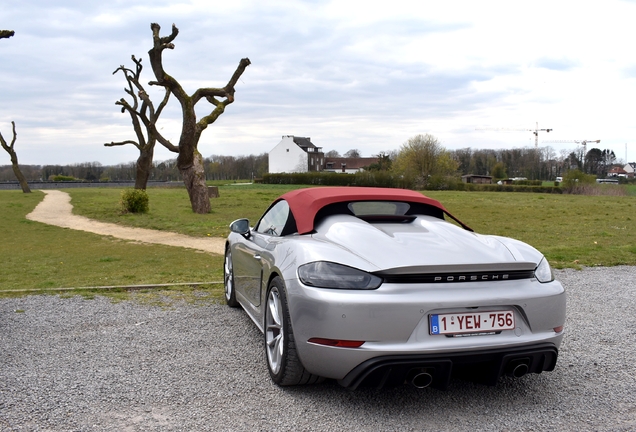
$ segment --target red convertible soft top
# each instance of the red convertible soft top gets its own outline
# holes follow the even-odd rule
[[[327,205],[335,203],[353,201],[400,201],[426,204],[440,209],[448,216],[469,231],[473,230],[450,214],[439,201],[427,197],[417,192],[403,189],[364,187],[318,187],[294,190],[284,194],[275,201],[286,200],[295,219],[299,234],[305,234],[314,230],[314,222],[316,214]]]

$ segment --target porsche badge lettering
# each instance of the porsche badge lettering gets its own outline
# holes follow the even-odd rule
[[[477,281],[507,280],[508,280],[510,275],[506,274],[481,274],[477,275],[473,274],[474,275],[460,275],[438,276],[434,276],[434,282],[454,282]]]

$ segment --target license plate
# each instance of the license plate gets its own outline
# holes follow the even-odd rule
[[[507,310],[502,311],[496,311],[472,313],[435,314],[429,315],[430,321],[430,335],[450,335],[470,333],[481,333],[496,332],[515,328],[515,323],[514,312]]]

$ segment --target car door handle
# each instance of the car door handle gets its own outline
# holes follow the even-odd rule
[[[259,254],[255,254],[253,257],[255,258],[253,259],[260,260],[261,260],[261,256]]]

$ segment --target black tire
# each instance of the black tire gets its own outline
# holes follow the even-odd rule
[[[225,252],[224,269],[224,287],[226,304],[231,307],[239,307],[240,305],[236,298],[233,269],[233,265],[230,247],[228,245]]]
[[[280,386],[286,386],[310,384],[321,382],[323,378],[306,371],[297,354],[284,283],[280,277],[275,277],[269,285],[266,300],[264,318],[264,330],[265,354],[268,368],[272,381]]]

